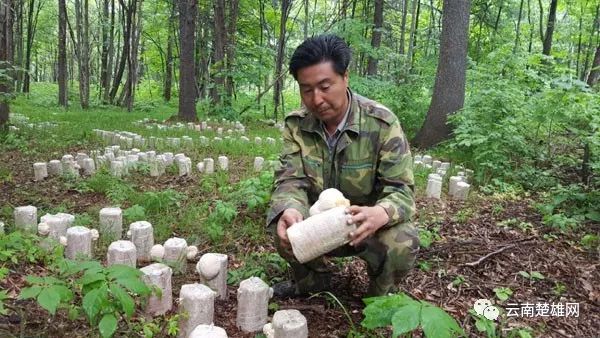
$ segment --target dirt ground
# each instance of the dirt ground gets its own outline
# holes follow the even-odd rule
[[[442,307],[458,320],[469,336],[483,336],[474,326],[475,321],[468,313],[476,300],[482,298],[495,299],[493,288],[508,287],[514,292],[509,300],[498,305],[506,309],[508,303],[579,303],[579,317],[509,317],[500,326],[500,334],[506,337],[512,328],[533,328],[534,336],[547,337],[596,337],[600,335],[600,293],[599,252],[587,251],[579,245],[579,237],[574,234],[550,235],[549,229],[541,224],[541,216],[531,207],[532,199],[508,200],[484,198],[465,202],[418,200],[419,218],[439,227],[438,238],[430,247],[421,249],[418,258],[419,265],[410,272],[401,286],[402,290],[415,298],[427,301]],[[337,266],[332,293],[340,300],[352,318],[352,325],[344,312],[331,298],[323,295],[307,299],[276,300],[279,309],[298,309],[307,317],[310,337],[345,337],[353,324],[359,329],[364,306],[362,299],[368,284],[365,264],[357,258]],[[103,195],[62,189],[50,180],[37,184],[30,181],[30,161],[15,153],[0,154],[1,163],[10,163],[10,168],[14,175],[11,181],[0,184],[0,200],[9,201],[12,206],[28,204],[42,206],[55,205],[59,202],[70,206],[70,213],[81,212],[91,205],[103,205],[109,203]],[[76,321],[67,320],[65,311],[59,311],[54,318],[32,301],[6,300],[9,316],[0,316],[0,337],[84,337],[97,335],[97,331],[91,330],[82,314]],[[215,323],[225,329],[230,337],[254,337],[254,334],[244,334],[236,328],[236,289],[230,285],[228,300],[216,302]],[[46,274],[44,266],[22,265],[0,283],[0,287],[7,290],[14,298],[25,285],[23,277],[28,274]],[[230,266],[244,264],[234,258],[240,251],[275,251],[270,243],[250,247],[238,242],[227,254],[231,256]],[[174,277],[174,300],[181,285],[198,281],[194,264],[189,263],[187,275]],[[532,225],[524,229],[498,226],[499,222],[512,219]],[[544,276],[544,280],[532,281],[519,275],[520,271],[538,271]],[[166,186],[182,186],[181,182],[166,179],[159,184]],[[596,224],[586,232],[600,233],[600,225]],[[121,321],[119,332],[129,332],[126,324]],[[390,336],[390,331],[378,331],[381,336]],[[563,292],[557,292],[557,285],[564,285]]]

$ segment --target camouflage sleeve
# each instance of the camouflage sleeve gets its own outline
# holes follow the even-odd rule
[[[399,121],[396,119],[387,129],[381,133],[381,146],[379,154],[377,176],[378,182],[384,186],[376,204],[382,206],[386,211],[390,219],[388,226],[412,220],[416,212],[416,208],[414,198],[414,181],[412,165],[412,158],[408,142],[401,128]]]
[[[271,202],[269,211],[267,215],[267,226],[278,219],[282,212],[289,208],[297,209],[305,218],[308,217],[308,198],[306,192],[308,188],[308,180],[304,172],[301,155],[301,148],[299,144],[293,137],[290,122],[286,121],[286,125],[283,134],[283,139],[284,143],[283,150],[280,156],[281,168],[275,172],[275,177],[274,190],[271,197]]]

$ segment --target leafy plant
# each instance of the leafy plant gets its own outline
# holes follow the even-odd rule
[[[123,211],[123,216],[128,222],[132,222],[144,220],[146,219],[145,208],[137,204],[134,205],[128,208]]]
[[[52,314],[59,308],[68,308],[72,311],[80,307],[82,308],[91,325],[97,326],[102,337],[110,337],[117,331],[118,319],[122,316],[128,319],[132,317],[136,306],[135,296],[148,296],[151,291],[140,278],[142,273],[134,268],[122,265],[114,265],[106,268],[96,261],[73,261],[64,259],[56,263],[55,267],[57,276],[36,277],[27,275],[26,279],[32,286],[23,289],[19,297],[22,299],[35,298],[40,305]],[[73,296],[81,294],[81,303]],[[69,304],[75,300],[77,304]]]
[[[431,230],[427,229],[419,228],[419,238],[421,247],[425,248],[429,248],[433,243],[441,238],[439,234],[439,226],[435,226]]]
[[[393,329],[393,337],[414,331],[420,328],[424,333],[426,337],[456,337],[465,334],[454,318],[442,309],[427,302],[423,301],[415,300],[403,293],[393,295],[369,298],[363,300],[366,306],[363,312],[365,317],[361,324],[364,328],[373,329],[391,325]]]
[[[533,271],[529,272],[523,271],[519,271],[519,273],[518,274],[525,278],[532,280],[542,280],[546,278],[538,271]]]
[[[494,293],[495,292],[497,298],[502,301],[506,301],[513,293],[513,292],[510,288],[506,287],[498,287],[493,289]]]
[[[32,276],[27,276],[25,279],[31,286],[22,289],[18,299],[26,299],[35,298],[40,306],[45,309],[50,313],[54,315],[59,306],[66,307],[73,298],[73,292],[65,281],[51,276],[44,277]]]
[[[475,319],[475,326],[478,332],[485,333],[488,338],[493,338],[497,337],[496,331],[497,329],[497,324],[492,320],[488,319],[483,316],[478,314],[473,309],[469,309],[469,315]]]

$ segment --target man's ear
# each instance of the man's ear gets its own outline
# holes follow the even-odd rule
[[[343,75],[343,78],[346,83],[348,83],[349,79],[349,72],[350,71],[346,70]]]

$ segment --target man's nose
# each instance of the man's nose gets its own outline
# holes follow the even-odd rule
[[[313,102],[315,106],[320,106],[324,101],[323,93],[319,89],[315,89],[313,98]]]

